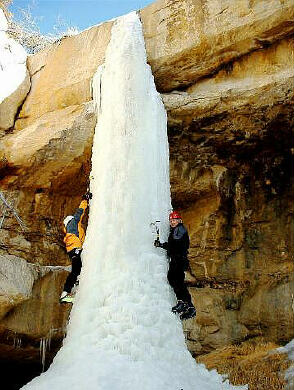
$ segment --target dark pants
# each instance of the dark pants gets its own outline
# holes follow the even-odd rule
[[[74,249],[69,252],[68,253],[70,259],[72,263],[72,269],[67,278],[63,290],[69,293],[70,293],[73,287],[76,282],[81,270],[82,265],[81,258],[81,249]]]
[[[167,276],[169,283],[173,289],[176,295],[177,299],[177,300],[181,300],[188,303],[191,303],[191,296],[184,282],[185,276],[184,271],[185,265],[183,259],[177,258],[171,258],[171,259]]]

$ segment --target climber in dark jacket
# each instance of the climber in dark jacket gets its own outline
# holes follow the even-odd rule
[[[67,252],[72,264],[72,268],[67,278],[64,286],[63,291],[60,297],[60,302],[63,303],[72,302],[73,298],[72,299],[71,292],[73,287],[76,283],[82,267],[81,257],[82,247],[85,237],[85,232],[82,226],[82,221],[85,211],[88,206],[88,201],[92,198],[92,194],[88,191],[83,197],[78,209],[76,211],[74,215],[70,215],[65,218],[63,222],[64,224],[64,231],[65,235],[64,240]]]
[[[161,244],[158,239],[154,241],[154,246],[167,250],[167,255],[170,259],[169,268],[167,276],[168,280],[176,295],[178,301],[176,306],[171,309],[175,313],[179,313],[181,319],[186,319],[196,316],[196,311],[194,306],[192,303],[191,296],[184,282],[185,276],[184,271],[188,269],[189,263],[187,256],[189,247],[189,238],[187,230],[183,224],[181,217],[178,213],[174,211],[169,215],[170,229],[170,233],[167,242]]]

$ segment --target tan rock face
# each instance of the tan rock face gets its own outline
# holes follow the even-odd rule
[[[188,279],[196,307],[200,312],[192,324],[184,324],[188,332],[190,348],[196,355],[248,337],[263,336],[280,344],[293,338],[293,316],[292,303],[294,292],[292,277],[293,273],[293,208],[292,195],[293,191],[292,156],[289,152],[289,138],[285,138],[284,142],[276,141],[257,142],[254,153],[249,149],[239,149],[243,156],[238,160],[229,156],[222,159],[224,170],[214,165],[209,166],[206,160],[206,168],[193,168],[193,161],[179,160],[177,156],[183,156],[180,149],[175,152],[173,165],[179,169],[172,171],[175,204],[182,209],[182,215],[190,233],[191,244],[190,255],[191,272]],[[218,324],[219,330],[212,333],[203,326],[198,329],[202,316],[203,303],[212,299],[213,303],[206,314],[211,321],[210,326]],[[207,149],[199,147],[197,158],[201,160],[207,158]],[[192,330],[199,329],[196,334]],[[182,189],[179,194],[177,188]],[[210,163],[214,162],[215,156]]]
[[[191,271],[186,277],[198,312],[197,318],[185,322],[184,326],[190,350],[196,355],[258,335],[280,343],[293,338],[293,313],[291,307],[293,298],[293,198],[293,40],[288,36],[293,28],[293,5],[289,0],[255,1],[166,1],[156,2],[141,12],[149,61],[168,114],[171,186],[173,205],[181,211],[191,239],[190,259]],[[23,232],[14,217],[7,212],[1,229],[0,254],[20,257],[31,263],[43,265],[68,265],[68,260],[63,247],[62,220],[78,206],[80,198],[87,188],[93,132],[97,118],[93,111],[90,84],[95,71],[102,62],[110,34],[111,22],[64,40],[28,60],[32,87],[11,133],[2,138],[0,148],[0,189],[19,212],[27,228]],[[28,353],[30,345],[35,347],[52,328],[63,329],[68,313],[56,303],[66,274],[62,271],[34,279],[31,296],[11,307],[3,297],[3,319],[0,324],[2,349],[13,357],[16,352],[12,341],[8,346],[6,335],[22,335],[24,354]],[[58,344],[63,336],[59,331],[51,337]]]
[[[66,264],[67,260],[63,244],[62,222],[65,216],[72,213],[78,207],[81,195],[86,191],[90,168],[90,160],[93,134],[96,121],[96,116],[93,111],[92,102],[79,106],[73,106],[51,113],[45,114],[24,131],[14,133],[6,137],[0,148],[3,157],[2,172],[3,176],[2,185],[2,190],[8,201],[16,207],[27,229],[22,230],[14,217],[8,212],[3,222],[1,232],[2,251],[22,257],[33,263],[48,265]]]
[[[70,308],[69,306],[61,307],[58,303],[59,295],[67,273],[60,267],[45,267],[31,264],[19,257],[7,255],[5,256],[0,256],[0,313],[1,317],[0,328],[0,361],[4,359],[7,363],[10,360],[20,360],[24,362],[34,361],[38,361],[41,350],[42,339],[48,344],[48,340],[53,340],[52,349],[51,353],[56,351],[56,344],[59,348],[65,332],[65,326]]]
[[[197,318],[185,322],[184,327],[187,339],[189,350],[195,355],[206,353],[221,346],[228,345],[245,339],[249,334],[248,329],[238,321],[238,307],[228,310],[229,304],[238,301],[237,297],[242,293],[242,289],[231,286],[231,288],[223,289],[212,289],[208,287],[202,288],[191,288],[192,298],[197,308]]]
[[[17,130],[23,129],[29,126],[46,113],[49,113],[64,109],[69,106],[78,106],[92,99],[91,86],[91,80],[98,66],[103,63],[105,50],[109,41],[110,37],[112,22],[108,22],[98,27],[94,27],[85,31],[78,35],[64,39],[53,45],[48,49],[28,58],[28,68],[32,78],[32,85],[30,93],[23,106],[15,126]]]
[[[226,0],[190,0],[178,1],[162,0],[154,3],[140,12],[144,28],[145,39],[148,56],[156,80],[156,84],[160,91],[168,91],[193,84],[199,79],[210,74],[216,69],[235,60],[245,54],[262,48],[290,34],[293,30],[293,3],[289,0],[282,1],[276,0],[259,0],[251,2],[244,0],[238,0],[233,3]]]
[[[52,271],[36,281],[31,297],[8,314],[1,322],[1,330],[7,332],[21,335],[25,338],[29,338],[39,340],[44,337],[49,337],[51,332],[56,337],[63,335],[64,331],[64,324],[70,308],[70,306],[61,306],[58,302],[61,284],[65,282],[65,271]],[[34,312],[34,316],[30,315]]]
[[[234,3],[207,1],[156,2],[142,12],[148,54],[158,87],[161,91],[172,91],[162,95],[168,115],[171,171],[171,188],[174,208],[180,208],[190,233],[191,243],[190,256],[191,272],[187,277],[199,316],[185,325],[190,350],[197,354],[260,334],[278,342],[293,337],[293,314],[290,308],[293,289],[290,276],[293,271],[293,203],[291,199],[293,188],[293,66],[293,40],[288,37],[290,22],[293,18],[293,4],[273,1],[270,8],[263,1]],[[262,302],[267,302],[267,309],[261,309]],[[278,324],[279,316],[287,319]],[[204,302],[214,302],[207,308]]]
[[[36,188],[46,189],[54,187],[54,182],[58,181],[58,187],[62,180],[67,180],[62,176],[77,174],[85,159],[89,158],[92,144],[93,131],[96,121],[96,117],[91,101],[90,103],[78,106],[70,106],[64,109],[47,113],[37,119],[23,131],[14,133],[4,138],[0,148],[0,157],[2,154],[2,161],[7,161],[7,166],[3,166],[3,170],[7,169],[14,170],[15,174],[10,176],[8,180],[4,182],[6,186],[11,186],[15,181],[19,187]],[[62,156],[61,160],[58,156]],[[75,152],[73,156],[73,149]]]
[[[25,260],[12,256],[0,256],[0,318],[2,319],[8,311],[30,297],[32,292],[32,288],[35,280],[37,280],[37,272],[29,266]]]
[[[176,130],[178,127],[185,128],[188,137],[192,144],[208,144],[211,138],[214,143],[223,143],[224,137],[228,144],[237,145],[254,142],[254,138],[263,136],[270,124],[276,121],[281,121],[284,116],[286,121],[291,123],[293,95],[293,84],[294,70],[290,65],[293,61],[293,39],[286,39],[262,51],[258,51],[248,55],[241,59],[234,62],[228,69],[219,71],[214,76],[200,81],[183,92],[176,91],[162,96],[168,113],[170,126]],[[210,120],[207,122],[208,112]]]

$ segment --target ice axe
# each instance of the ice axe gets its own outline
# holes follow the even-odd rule
[[[151,223],[150,224],[151,228],[155,229],[156,233],[156,240],[159,241],[159,226],[157,224],[161,222],[159,221],[155,221]]]
[[[93,175],[89,175],[87,179],[87,186],[86,193],[90,193],[90,184],[91,180],[95,179],[94,178],[94,177]]]

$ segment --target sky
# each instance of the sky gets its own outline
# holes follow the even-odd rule
[[[30,6],[32,15],[37,19],[39,27],[42,33],[53,32],[53,27],[56,23],[58,18],[61,18],[67,25],[74,26],[81,30],[102,22],[138,9],[143,8],[147,5],[155,1],[156,0],[13,0],[13,4],[9,7],[11,11],[17,18],[19,14],[19,8],[26,9]]]

